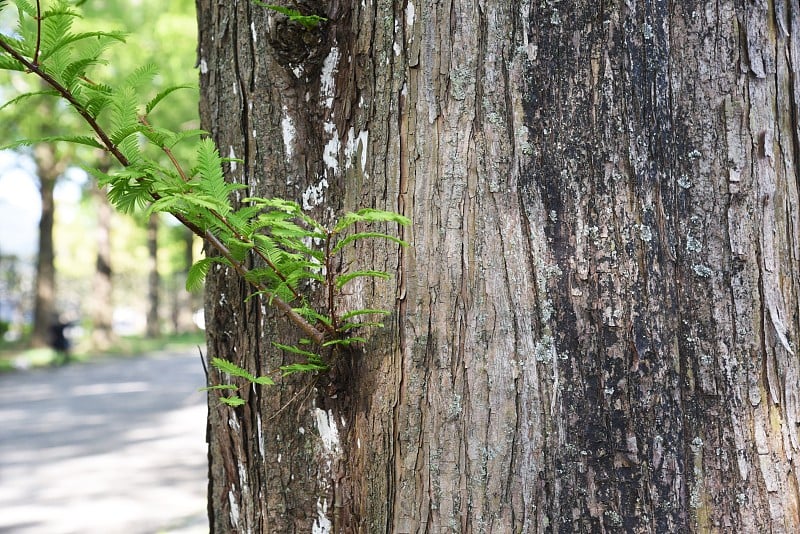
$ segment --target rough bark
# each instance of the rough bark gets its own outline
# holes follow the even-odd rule
[[[395,312],[358,352],[338,362],[335,372],[316,383],[309,379],[248,391],[245,407],[221,408],[210,398],[210,510],[214,532],[308,532],[313,527],[341,532],[792,532],[800,529],[797,467],[800,309],[798,224],[800,9],[795,2],[596,2],[370,1],[299,2],[301,11],[324,14],[331,20],[318,31],[306,31],[248,2],[199,2],[202,119],[225,155],[243,158],[227,175],[250,185],[251,193],[294,198],[319,216],[370,205],[399,211],[413,219],[407,251],[385,244],[371,245],[346,258],[398,273],[394,285],[358,286],[345,306],[388,307]],[[241,302],[248,288],[223,269],[213,273],[207,288],[209,350],[260,373],[281,363],[268,342],[295,335],[259,301]]]
[[[294,110],[304,98],[304,89],[271,56],[266,29],[270,23],[269,11],[245,1],[222,4],[209,1],[198,1],[200,24],[199,63],[202,93],[200,108],[203,127],[212,132],[223,156],[244,160],[228,164],[228,178],[251,185],[246,195],[296,198],[311,185],[318,185],[325,176],[319,141],[322,125],[312,113],[298,115],[294,122],[297,140],[309,145],[295,150],[292,162],[284,156],[280,113],[283,97],[291,98]],[[306,380],[288,380],[273,389],[246,388],[240,393],[248,404],[234,410],[219,404],[213,391],[209,396],[209,513],[212,532],[307,532],[319,515],[317,508],[332,509],[327,500],[330,470],[323,458],[326,445],[316,438],[317,422],[329,414],[312,406],[315,393]],[[286,362],[269,343],[273,341],[290,342],[298,336],[260,299],[244,300],[251,290],[228,269],[213,269],[206,281],[206,326],[209,355],[229,359],[256,374],[266,374]],[[211,382],[221,383],[219,374],[209,369]]]

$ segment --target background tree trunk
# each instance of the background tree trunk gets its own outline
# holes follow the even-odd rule
[[[193,315],[198,308],[202,306],[202,295],[198,292],[193,293],[186,290],[186,284],[189,270],[194,261],[194,234],[186,228],[180,228],[183,251],[183,265],[180,270],[174,273],[171,278],[171,309],[172,329],[175,334],[180,334],[197,331]]]
[[[93,184],[92,195],[97,211],[97,224],[96,233],[97,249],[96,264],[90,301],[92,320],[91,345],[93,350],[100,351],[108,349],[113,343],[115,336],[112,323],[114,310],[111,256],[111,225],[113,209],[109,202],[105,192]],[[108,172],[110,161],[106,155],[101,155],[98,164],[98,169],[102,172]]]
[[[393,308],[385,329],[369,333],[366,345],[317,382],[303,377],[269,389],[249,389],[244,406],[233,410],[210,399],[210,514],[214,532],[308,532],[312,529],[341,532],[707,532],[794,532],[800,527],[797,466],[800,308],[798,210],[800,13],[796,3],[719,1],[712,11],[692,2],[604,2],[358,1],[298,2],[299,9],[330,18],[320,30],[308,31],[248,2],[198,2],[203,127],[213,132],[223,154],[245,160],[228,168],[230,179],[250,184],[250,194],[286,196],[320,217],[366,206],[396,210],[412,218],[408,250],[371,243],[346,260],[398,273],[394,284],[356,286],[346,306]],[[256,299],[241,303],[249,290],[226,269],[217,269],[206,284],[209,351],[261,374],[283,363],[268,343],[297,336]]]
[[[50,328],[61,310],[56,310],[56,282],[55,257],[53,237],[53,229],[55,214],[54,192],[57,179],[66,169],[66,160],[57,154],[55,145],[51,143],[39,143],[34,148],[33,153],[39,185],[41,204],[41,215],[38,228],[39,232],[34,293],[34,318],[30,342],[32,346],[47,346],[50,342]]]
[[[152,338],[158,337],[161,333],[160,310],[160,277],[158,269],[158,235],[159,221],[158,214],[153,214],[148,218],[147,225],[148,275],[147,307],[146,320],[146,336]]]

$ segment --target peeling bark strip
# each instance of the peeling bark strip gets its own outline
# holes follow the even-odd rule
[[[198,0],[203,126],[245,163],[229,170],[229,178],[250,184],[253,195],[283,195],[324,216],[367,206],[398,210],[415,221],[404,252],[386,242],[356,251],[359,261],[397,274],[395,288],[360,286],[350,296],[353,306],[395,309],[385,327],[317,384],[301,379],[270,389],[253,389],[240,409],[209,405],[210,508],[212,532],[794,532],[800,530],[799,450],[800,398],[800,197],[800,79],[800,9],[796,1],[753,2],[633,1],[334,0],[284,3],[331,19],[314,33],[288,26],[282,17],[247,2]],[[221,269],[208,278],[209,351],[259,374],[284,363],[268,344],[297,335],[254,298],[243,305],[246,287]]]

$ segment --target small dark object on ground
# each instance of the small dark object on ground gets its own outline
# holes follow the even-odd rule
[[[50,346],[56,353],[55,363],[59,365],[65,365],[69,363],[71,359],[70,351],[71,349],[71,342],[68,336],[68,329],[76,323],[73,321],[64,321],[57,317],[50,326]]]

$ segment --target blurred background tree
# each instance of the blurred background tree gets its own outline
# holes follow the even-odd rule
[[[91,350],[104,350],[112,344],[116,334],[146,333],[149,337],[169,332],[186,332],[194,329],[191,312],[200,304],[183,290],[194,247],[190,233],[157,216],[149,220],[118,214],[109,207],[104,192],[98,190],[79,167],[109,168],[111,162],[100,151],[43,143],[14,150],[17,161],[33,160],[41,204],[33,299],[16,299],[7,283],[0,300],[20,303],[15,316],[30,318],[30,345],[41,346],[47,343],[49,325],[59,313],[71,319],[79,318],[90,334],[85,338]],[[111,47],[108,66],[101,70],[103,77],[125,76],[141,65],[156,63],[160,72],[153,85],[153,93],[169,85],[196,84],[195,63],[196,24],[193,1],[183,0],[166,3],[150,0],[105,0],[80,3],[85,18],[76,22],[77,29],[90,31],[99,27],[126,32],[128,45]],[[0,143],[6,144],[23,137],[36,138],[67,133],[71,124],[79,125],[77,118],[58,100],[44,96],[3,110],[0,118],[5,126],[0,134]],[[159,124],[169,128],[197,127],[197,90],[185,90],[175,94],[169,104],[157,111]],[[34,78],[3,73],[0,77],[0,104],[29,89]],[[59,200],[58,183],[67,191],[80,190],[80,197],[69,204],[67,193]],[[2,237],[14,232],[14,227],[3,228]],[[0,251],[6,250],[1,236]]]

